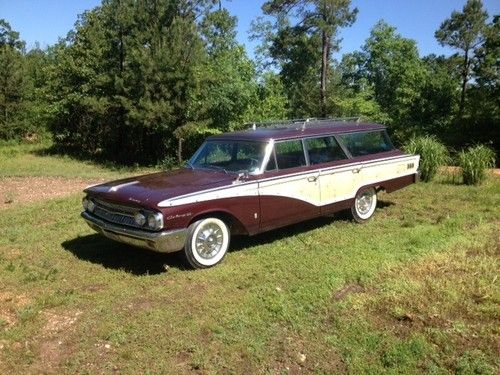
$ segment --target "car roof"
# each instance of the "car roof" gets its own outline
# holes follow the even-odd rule
[[[225,133],[208,137],[208,140],[234,140],[257,141],[268,141],[273,140],[277,141],[300,138],[348,133],[365,131],[386,130],[385,126],[373,123],[346,122],[342,121],[326,121],[322,120],[320,121],[295,122],[279,124],[268,127],[251,127],[247,130]]]

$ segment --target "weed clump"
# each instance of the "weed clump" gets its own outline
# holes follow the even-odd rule
[[[471,185],[478,185],[484,181],[486,177],[486,170],[489,168],[493,168],[495,164],[495,152],[491,149],[483,145],[475,145],[477,146],[470,147],[466,150],[462,150],[458,155],[458,164],[461,169],[464,184]]]
[[[427,182],[431,181],[437,173],[439,168],[450,161],[449,153],[446,147],[433,136],[419,136],[411,139],[403,148],[407,153],[416,154],[420,154],[420,164],[421,180]]]

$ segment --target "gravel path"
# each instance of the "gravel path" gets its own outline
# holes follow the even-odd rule
[[[66,196],[74,193],[81,192],[86,186],[100,182],[94,180],[72,179],[57,177],[8,177],[6,178],[0,178],[0,210],[8,208],[18,204],[37,202],[48,199]]]

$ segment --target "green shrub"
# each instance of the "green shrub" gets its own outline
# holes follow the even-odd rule
[[[469,147],[466,151],[462,150],[458,155],[458,164],[461,169],[463,180],[464,183],[468,185],[477,185],[484,181],[486,177],[486,169],[495,167],[495,152],[491,149],[483,145],[476,145],[478,146]]]
[[[421,180],[427,182],[433,179],[439,168],[450,161],[449,153],[446,147],[433,136],[419,136],[411,139],[403,148],[406,152],[420,155],[420,164],[419,169],[421,172]]]

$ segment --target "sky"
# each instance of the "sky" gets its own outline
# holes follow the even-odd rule
[[[453,10],[461,10],[467,0],[353,0],[352,5],[358,8],[359,12],[356,22],[350,27],[341,30],[340,35],[342,39],[341,48],[335,57],[339,58],[344,53],[351,52],[360,48],[369,35],[371,29],[379,19],[383,19],[390,24],[396,27],[399,33],[405,37],[416,40],[421,56],[432,53],[449,55],[452,51],[439,45],[434,37],[434,33],[444,19],[448,18]],[[64,37],[73,27],[78,15],[100,4],[100,0],[0,0],[0,18],[6,19],[11,25],[13,29],[19,32],[22,39],[26,41],[28,49],[34,47],[38,41],[42,48],[55,43],[60,37]],[[265,0],[223,0],[222,4],[234,15],[238,17],[238,41],[246,46],[249,55],[253,57],[253,50],[258,42],[249,40],[248,34],[252,20],[263,14],[260,9]],[[490,16],[500,13],[500,0],[483,0],[484,6]]]

